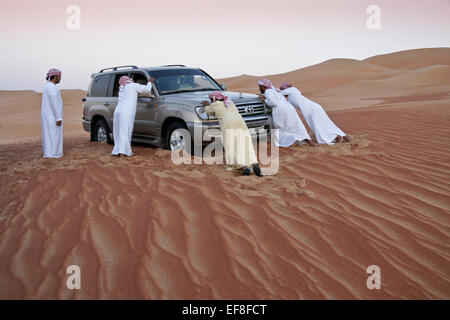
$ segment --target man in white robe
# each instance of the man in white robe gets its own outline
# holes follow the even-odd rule
[[[63,155],[63,126],[62,122],[63,118],[63,103],[59,89],[56,85],[61,82],[61,71],[57,69],[51,69],[47,74],[47,82],[44,87],[42,95],[41,115],[42,133],[42,145],[44,158],[61,158]]]
[[[219,91],[214,91],[208,96],[212,102],[204,101],[202,103],[207,114],[214,115],[218,118],[222,135],[222,140],[225,153],[226,162],[228,166],[242,169],[242,174],[248,176],[251,172],[250,166],[257,177],[262,177],[263,175],[259,166],[256,154],[253,145],[252,139],[246,123],[240,114],[234,103],[230,98]]]
[[[263,79],[258,82],[260,91],[263,95],[261,97],[269,107],[272,107],[272,116],[274,129],[278,129],[278,134],[275,135],[275,145],[282,147],[289,147],[294,144],[304,144],[306,143],[312,147],[316,146],[312,141],[304,125],[295,109],[273,86],[269,79]]]
[[[284,82],[280,88],[282,95],[287,96],[289,103],[300,110],[311,129],[316,137],[318,143],[331,145],[335,143],[348,142],[351,140],[341,129],[336,126],[328,116],[323,108],[317,103],[303,96],[299,90],[291,85],[290,83]]]
[[[152,77],[146,85],[134,83],[132,79],[126,76],[122,76],[119,80],[120,87],[119,91],[118,104],[115,110],[113,124],[114,148],[111,155],[123,156],[122,155],[130,157],[133,155],[131,147],[131,142],[135,119],[138,95],[139,93],[146,94],[151,93],[152,87],[152,83],[156,80]]]

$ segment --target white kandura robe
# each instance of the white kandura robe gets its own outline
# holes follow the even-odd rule
[[[246,123],[240,114],[234,103],[230,100],[230,104],[227,108],[223,101],[216,101],[205,108],[205,112],[209,114],[215,114],[219,121],[222,135],[222,139],[225,153],[226,164],[230,166],[243,167],[247,166],[248,167],[258,162],[254,149],[252,139]]]
[[[267,89],[264,94],[266,98],[266,104],[272,108],[273,125],[274,129],[279,129],[278,135],[275,135],[275,146],[288,147],[298,141],[303,144],[305,139],[311,139],[301,119],[294,108],[285,98],[285,97],[274,89]]]
[[[301,111],[305,119],[316,137],[318,143],[332,145],[338,135],[343,137],[347,135],[340,129],[336,126],[328,116],[323,108],[317,103],[303,96],[297,88],[291,87],[280,92],[284,95],[287,96],[290,103]]]
[[[114,146],[112,153],[114,155],[123,154],[128,156],[132,156],[131,142],[134,125],[138,95],[140,93],[147,94],[151,93],[152,85],[150,82],[146,85],[142,85],[137,83],[129,83],[119,90],[118,104],[115,110],[113,124]]]
[[[62,121],[63,117],[63,103],[59,88],[52,82],[48,81],[44,87],[42,95],[41,116],[42,140],[43,156],[46,158],[59,158],[63,156],[63,125],[57,126],[56,121]]]

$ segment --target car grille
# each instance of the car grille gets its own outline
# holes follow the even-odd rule
[[[251,103],[246,103],[236,104],[236,106],[242,116],[246,116],[255,115],[265,114],[265,107],[263,102],[257,103],[259,102],[249,102]]]

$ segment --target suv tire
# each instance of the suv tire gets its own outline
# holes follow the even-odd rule
[[[186,144],[189,143],[190,147],[190,153],[192,154],[194,150],[194,145],[189,131],[184,123],[180,121],[177,121],[170,124],[167,130],[167,133],[165,139],[165,145],[166,149],[171,150],[182,150],[177,148],[187,149],[188,145]]]
[[[110,145],[114,144],[112,139],[111,136],[111,132],[108,125],[104,119],[100,119],[95,123],[94,134],[94,141],[98,142],[99,143],[106,143]]]

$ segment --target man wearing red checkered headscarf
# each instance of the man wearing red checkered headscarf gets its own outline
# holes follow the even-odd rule
[[[57,85],[61,80],[62,72],[57,69],[51,69],[47,72],[46,79],[47,81],[44,87],[42,94],[41,116],[42,128],[42,138],[43,156],[46,158],[59,158],[63,156],[63,127],[62,123],[63,117],[63,103],[59,89]]]

